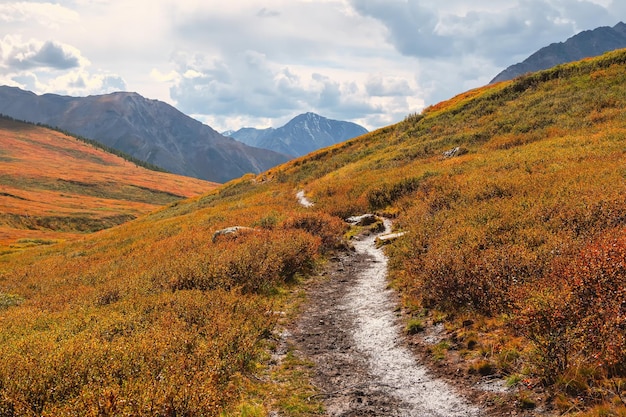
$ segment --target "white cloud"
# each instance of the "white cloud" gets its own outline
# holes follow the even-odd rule
[[[52,79],[40,85],[39,89],[53,91],[59,94],[72,95],[104,94],[118,91],[122,91],[126,89],[126,83],[120,76],[113,74],[100,73],[92,74],[85,70],[77,70]]]
[[[79,14],[73,10],[62,6],[57,3],[41,2],[4,2],[0,7],[0,21],[7,23],[19,22],[20,23],[26,23],[35,22],[50,29],[59,29],[64,25],[76,23],[79,19]]]
[[[376,121],[389,115],[387,121],[392,122],[406,115],[407,108],[398,109],[390,96],[413,94],[417,89],[412,71],[405,69],[416,64],[412,58],[399,57],[384,41],[383,31],[369,19],[359,15],[343,0],[320,2],[274,0],[267,2],[253,1],[226,5],[223,9],[207,3],[185,7],[177,12],[173,31],[178,39],[186,39],[185,43],[179,42],[170,68],[159,66],[159,73],[175,72],[184,76],[170,79],[170,96],[181,110],[194,114],[205,114],[213,120],[220,119],[215,115],[229,115],[232,120],[262,121],[272,117],[279,121],[306,111],[315,111],[328,117],[367,120],[367,127],[377,127]],[[368,80],[382,71],[390,74],[379,88],[380,98],[368,95]],[[400,91],[397,84],[411,87]],[[219,121],[221,129],[230,128]]]
[[[43,93],[47,92],[64,95],[79,96],[84,96],[92,94],[104,94],[118,91],[122,91],[126,89],[126,85],[123,79],[117,75],[100,73],[96,74],[92,74],[84,70],[76,70],[54,77],[46,76],[42,77],[37,73],[28,71],[13,75],[9,77],[4,76],[0,76],[0,82],[5,85],[15,86],[20,88],[39,93]]]
[[[257,14],[258,17],[266,17],[270,18],[273,17],[277,17],[281,15],[281,13],[277,11],[271,10],[264,7],[262,8],[261,8]]]
[[[355,10],[363,16],[373,19],[384,28],[387,42],[403,55],[414,57],[421,63],[416,75],[427,102],[434,103],[471,88],[485,84],[502,69],[524,59],[537,50],[554,42],[564,41],[582,29],[592,29],[598,26],[617,24],[616,18],[605,8],[607,2],[586,0],[520,0],[508,2],[477,1],[469,2],[457,0],[349,0]],[[613,1],[613,8],[617,7],[617,1]]]
[[[399,70],[398,74],[385,76],[370,73],[364,70],[327,67],[312,67],[304,65],[285,66],[256,51],[245,51],[237,55],[219,58],[213,57],[203,57],[196,54],[178,54],[174,73],[184,75],[172,78],[171,96],[181,110],[189,114],[204,114],[203,120],[212,120],[218,130],[238,127],[232,123],[243,120],[249,123],[256,120],[263,125],[268,117],[282,121],[304,112],[311,111],[317,112],[327,117],[343,119],[359,119],[369,128],[377,127],[380,120],[385,120],[389,124],[407,115],[408,98],[419,90],[410,71]],[[229,116],[233,122],[226,123],[216,115]]]
[[[80,0],[16,1],[4,0],[0,6],[0,19],[4,38],[0,38],[0,82],[44,92],[59,92],[79,95],[103,93],[122,88],[171,103],[220,130],[244,126],[278,126],[300,112],[315,111],[327,117],[356,121],[371,129],[398,121],[407,114],[471,88],[485,84],[503,68],[521,60],[548,43],[562,41],[581,30],[615,24],[626,12],[626,2],[619,0],[513,0],[508,2],[452,0],[255,0],[224,2],[213,0]]]
[[[53,93],[73,95],[102,94],[125,89],[126,85],[123,79],[118,75],[103,71],[97,71],[93,73],[88,70],[90,63],[76,47],[52,40],[44,41],[33,39],[24,42],[20,36],[7,35],[0,40],[0,82],[7,85],[16,86],[39,93]]]
[[[409,83],[407,79],[401,77],[391,76],[385,76],[380,73],[376,74],[373,74],[369,76],[365,86],[368,94],[371,96],[403,96],[412,95],[416,93]]]
[[[158,83],[166,83],[173,82],[179,79],[180,75],[176,71],[172,70],[166,73],[164,73],[155,68],[153,68],[150,73],[151,78]]]

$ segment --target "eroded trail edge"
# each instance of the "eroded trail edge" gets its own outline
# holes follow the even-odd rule
[[[479,410],[460,397],[448,384],[430,375],[406,346],[401,335],[401,325],[394,311],[398,304],[397,294],[387,286],[387,259],[382,250],[375,246],[376,234],[357,238],[353,241],[355,252],[343,254],[332,260],[328,268],[329,277],[312,288],[309,293],[309,302],[291,335],[297,348],[315,363],[315,384],[321,392],[327,415],[332,416],[479,416]],[[390,222],[386,221],[384,234],[390,231]]]

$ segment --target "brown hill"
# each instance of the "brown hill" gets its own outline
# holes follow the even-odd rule
[[[42,243],[46,240],[64,238],[113,226],[154,210],[160,206],[185,198],[194,196],[214,188],[216,184],[177,175],[151,171],[59,132],[0,117],[0,219],[0,246],[11,244],[15,247]]]

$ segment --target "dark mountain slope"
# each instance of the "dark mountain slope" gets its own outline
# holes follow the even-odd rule
[[[296,117],[280,128],[257,129],[251,128],[243,128],[235,132],[230,133],[229,136],[249,145],[295,156],[301,156],[322,148],[336,144],[367,133],[366,129],[359,125],[351,122],[332,120],[309,112]]]
[[[522,62],[509,67],[496,76],[490,83],[513,79],[518,76],[528,73],[550,68],[560,64],[576,61],[585,58],[598,56],[606,52],[626,47],[626,24],[621,22],[613,27],[600,27],[593,30],[584,31],[570,38],[566,42],[554,43],[537,51]]]
[[[0,87],[0,113],[22,120],[57,127],[75,134],[92,139],[174,173],[219,182],[224,182],[250,172],[257,173],[286,161],[289,157],[263,149],[254,148],[221,135],[208,126],[185,115],[168,104],[155,100],[149,100],[135,93],[122,92],[105,95],[79,98],[49,94],[39,96],[33,93],[10,87]]]

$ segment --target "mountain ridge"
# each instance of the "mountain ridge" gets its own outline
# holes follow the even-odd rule
[[[598,56],[606,52],[617,49],[626,48],[626,25],[621,21],[612,27],[605,26],[590,30],[582,31],[563,42],[554,43],[540,49],[521,62],[508,67],[491,80],[490,84],[502,81],[509,80],[524,74],[550,68],[557,65],[576,61],[585,58]]]
[[[51,94],[40,95],[14,87],[1,86],[0,91],[0,113],[21,120],[53,126],[96,141],[174,173],[217,182],[224,182],[248,173],[258,173],[288,160],[288,157],[265,149],[255,148],[221,135],[209,126],[187,116],[169,104],[156,100],[147,99],[134,92],[121,92],[83,97],[74,97]]]

